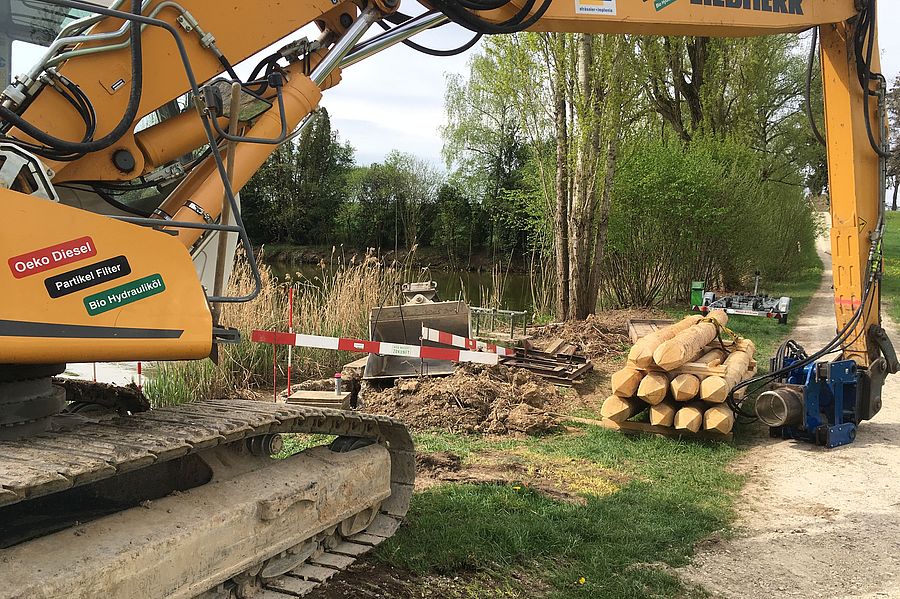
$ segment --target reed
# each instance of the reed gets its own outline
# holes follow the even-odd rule
[[[253,329],[288,331],[288,289],[294,288],[293,324],[295,332],[329,336],[368,338],[368,316],[373,307],[396,303],[402,270],[386,265],[370,254],[361,261],[332,267],[322,262],[319,274],[313,277],[286,277],[286,281],[278,281],[267,266],[260,264],[262,287],[257,298],[250,302],[223,305],[221,324],[237,328],[242,336],[238,344],[220,345],[218,364],[208,360],[159,363],[145,386],[146,393],[154,405],[170,405],[208,398],[226,396],[245,389],[271,388],[273,383],[273,351],[278,351],[278,384],[282,382],[287,366],[287,349],[249,341]],[[293,348],[293,380],[330,376],[355,356],[342,352],[302,348]],[[238,256],[228,289],[228,295],[243,295],[253,289],[253,278],[246,257]]]

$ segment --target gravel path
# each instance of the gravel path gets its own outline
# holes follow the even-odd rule
[[[735,467],[749,478],[742,494],[737,534],[732,540],[708,542],[699,550],[692,565],[679,571],[686,581],[698,584],[715,597],[746,598],[797,597],[837,598],[852,597],[900,597],[900,374],[887,379],[884,391],[884,408],[873,420],[862,423],[855,443],[832,451],[796,442],[765,439],[754,445]],[[820,254],[826,266],[822,284],[794,328],[794,338],[809,349],[822,346],[833,336],[835,328],[832,304],[830,257],[820,246]],[[893,340],[900,341],[897,324],[886,322]]]

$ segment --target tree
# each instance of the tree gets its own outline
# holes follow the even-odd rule
[[[898,208],[898,192],[900,192],[900,76],[897,76],[894,81],[893,86],[888,95],[888,101],[889,129],[890,133],[889,140],[890,149],[893,150],[887,164],[887,175],[892,184],[893,188],[891,209],[895,212]]]
[[[298,244],[315,244],[329,241],[340,206],[346,201],[347,178],[353,164],[353,148],[348,144],[340,144],[337,133],[332,130],[327,110],[321,109],[295,142],[286,144],[277,149],[241,191],[242,208],[251,238],[255,243],[280,242]]]

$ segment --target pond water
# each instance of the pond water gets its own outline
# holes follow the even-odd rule
[[[464,299],[472,306],[483,306],[492,292],[493,284],[492,272],[482,271],[452,270],[428,270],[423,271],[421,280],[433,280],[437,282],[439,296],[444,300]],[[501,309],[533,311],[532,289],[532,276],[527,273],[511,272],[503,275]],[[293,277],[298,273],[311,280],[321,276],[321,270],[318,266],[305,264],[295,265],[276,262],[267,262],[268,266],[272,269],[274,275],[281,279],[289,272]]]

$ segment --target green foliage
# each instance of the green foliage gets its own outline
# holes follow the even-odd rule
[[[888,312],[895,322],[900,322],[900,213],[888,212],[886,216],[886,229],[883,243],[884,261],[884,276],[882,284],[882,293],[887,305]]]
[[[798,187],[760,179],[765,160],[741,143],[696,135],[690,144],[651,141],[639,144],[619,166],[615,183],[609,229],[606,290],[614,302],[626,305],[649,305],[662,301],[676,301],[685,298],[692,280],[705,280],[708,287],[740,288],[746,277],[758,269],[767,280],[785,280],[815,263],[815,228],[811,208]]]
[[[379,248],[411,248],[417,244],[430,242],[434,233],[433,224],[436,217],[436,201],[444,176],[427,162],[407,153],[392,151],[383,162],[356,168],[350,176],[349,187],[352,200],[340,210],[336,222],[335,231],[337,238],[351,246]]]
[[[336,132],[332,131],[328,114],[322,109],[294,143],[286,144],[277,150],[241,191],[242,211],[252,240],[256,243],[283,242],[298,244],[328,243],[335,224],[335,216],[346,198],[347,177],[353,162],[353,149],[348,144],[340,144]]]
[[[740,478],[725,468],[737,451],[726,444],[706,444],[647,437],[630,437],[595,427],[585,427],[581,435],[557,435],[518,443],[538,456],[583,460],[610,472],[619,490],[603,496],[584,494],[585,505],[554,501],[523,485],[451,485],[438,487],[414,496],[407,526],[377,550],[378,560],[419,572],[451,573],[462,570],[491,571],[501,578],[521,568],[551,585],[550,597],[608,597],[683,596],[685,590],[674,576],[651,564],[685,565],[697,541],[728,526],[732,513],[733,498],[740,485]],[[434,435],[418,436],[419,446],[438,449],[467,447],[469,455],[485,449],[505,449],[477,437]]]

